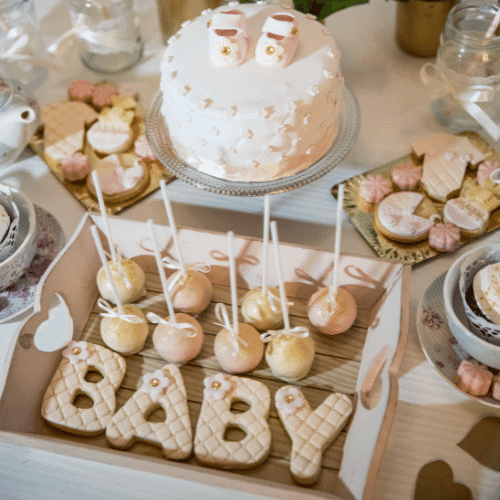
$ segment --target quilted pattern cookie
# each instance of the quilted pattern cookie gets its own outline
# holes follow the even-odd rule
[[[153,373],[145,374],[143,384],[117,413],[113,417],[106,428],[106,438],[113,447],[121,449],[126,449],[132,446],[135,441],[142,441],[160,447],[166,459],[181,460],[189,458],[192,452],[192,429],[189,415],[186,390],[182,376],[176,365],[168,364]],[[164,422],[150,422],[147,417],[160,407],[166,412],[166,418]]]
[[[99,345],[83,342],[71,342],[63,352],[63,357],[43,397],[41,412],[42,417],[50,424],[69,433],[92,436],[104,432],[115,411],[116,403],[115,393],[124,377],[126,369],[125,360],[118,354]],[[94,404],[91,408],[80,408],[74,405],[76,397],[83,394],[91,398]],[[96,383],[85,380],[90,369],[99,371],[103,378]]]
[[[195,435],[195,456],[200,463],[217,468],[232,469],[246,469],[254,467],[265,461],[271,450],[271,433],[267,420],[270,410],[271,397],[268,388],[260,381],[220,373],[204,379],[204,397]],[[237,427],[247,434],[241,441],[226,441],[224,438],[226,429]],[[238,414],[231,412],[232,401],[245,401],[251,408],[244,413]]]
[[[298,484],[309,485],[317,481],[320,473],[323,453],[330,444],[337,436],[347,423],[352,412],[352,403],[348,396],[338,393],[331,393],[320,406],[313,412],[300,389],[292,386],[285,386],[276,391],[275,402],[279,417],[292,441],[292,451],[290,465],[292,477]]]

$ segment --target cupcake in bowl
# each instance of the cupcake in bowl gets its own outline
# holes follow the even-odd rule
[[[484,301],[484,294],[491,296],[487,289],[488,282],[494,289],[497,277],[493,276],[496,266],[500,261],[500,244],[487,244],[481,247],[473,249],[459,257],[448,270],[444,281],[443,290],[444,304],[447,318],[451,332],[462,348],[472,357],[479,362],[491,368],[500,369],[500,325],[494,322],[495,316]],[[498,282],[500,285],[500,266],[499,266]]]
[[[0,183],[0,202],[5,209],[4,216],[11,224],[6,231],[0,243],[3,250],[0,256],[0,291],[4,290],[13,284],[23,275],[30,265],[36,253],[37,227],[35,210],[32,202],[24,193],[16,188]]]

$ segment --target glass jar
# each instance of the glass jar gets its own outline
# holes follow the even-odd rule
[[[478,130],[485,129],[496,141],[500,135],[500,130],[497,124],[500,118],[500,37],[497,30],[487,37],[488,30],[500,8],[499,4],[490,4],[463,2],[456,5],[449,13],[444,31],[441,35],[434,73],[434,77],[440,82],[444,95],[432,102],[433,111],[439,122],[456,132],[467,130]]]
[[[0,0],[0,72],[4,75],[17,80],[26,86],[35,80],[45,71],[40,65],[34,63],[42,56],[43,46],[41,39],[33,0]]]
[[[90,69],[97,72],[110,74],[124,71],[135,65],[142,56],[143,46],[138,19],[134,10],[134,0],[68,0],[69,8],[73,27],[77,29],[77,40],[80,58],[85,65]]]

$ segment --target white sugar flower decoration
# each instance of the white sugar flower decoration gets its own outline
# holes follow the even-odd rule
[[[259,58],[265,65],[265,67],[271,67],[275,65],[280,61],[283,56],[284,51],[283,46],[279,45],[275,39],[269,38],[266,44],[259,44],[257,47],[261,57]]]
[[[222,373],[218,373],[212,376],[204,378],[204,397],[208,399],[215,399],[219,400],[224,398],[229,390],[231,389],[231,385],[230,381],[226,379],[225,375]]]
[[[305,403],[304,399],[301,395],[300,391],[295,387],[290,386],[286,386],[281,388],[276,392],[275,399],[275,404],[278,409],[289,415],[296,413]]]
[[[468,154],[461,154],[459,158],[462,162],[467,163],[469,163],[472,159],[470,155]]]
[[[455,153],[449,151],[444,154],[444,159],[448,161],[453,161],[456,157]]]
[[[223,67],[231,64],[239,58],[238,54],[239,50],[239,47],[237,43],[232,42],[230,38],[223,37],[221,41],[215,45],[213,51],[213,55],[218,65]]]
[[[88,346],[87,342],[83,341],[78,342],[70,341],[65,349],[62,353],[63,357],[67,358],[70,363],[74,365],[83,360],[85,360],[89,357]]]
[[[164,373],[163,369],[159,369],[152,373],[148,373],[144,376],[143,383],[141,388],[144,392],[148,394],[154,399],[164,392],[164,391],[168,386],[170,382],[169,378]]]

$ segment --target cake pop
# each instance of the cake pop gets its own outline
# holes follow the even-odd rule
[[[265,195],[264,202],[264,222],[262,260],[262,283],[261,287],[254,288],[248,291],[244,297],[241,307],[241,311],[244,321],[257,329],[262,331],[279,328],[283,323],[283,316],[280,299],[279,289],[275,287],[267,287],[267,254],[269,235],[270,195]]]
[[[289,383],[294,382],[306,376],[312,365],[315,353],[315,345],[314,340],[310,337],[309,330],[305,327],[300,327],[291,328],[289,319],[288,306],[282,273],[279,253],[277,227],[276,222],[271,222],[271,230],[273,238],[273,245],[279,282],[281,301],[281,305],[283,313],[284,329],[276,331],[271,330],[261,335],[263,342],[268,344],[265,353],[265,358],[274,376]]]
[[[357,315],[357,305],[355,299],[348,291],[343,288],[338,286],[338,274],[340,247],[341,225],[344,185],[340,183],[338,194],[337,219],[334,261],[333,278],[331,287],[326,287],[319,290],[312,295],[309,300],[307,306],[308,317],[311,323],[323,333],[332,335],[342,333],[349,329],[352,325]]]
[[[180,250],[175,222],[166,190],[166,184],[164,180],[160,180],[160,186],[162,195],[172,233],[173,240],[177,255],[178,263],[168,258],[164,259],[167,268],[179,269],[169,277],[167,281],[168,290],[171,297],[174,309],[185,313],[194,314],[198,314],[208,307],[213,295],[213,288],[211,283],[204,273],[210,272],[210,267],[202,263],[198,263],[186,266],[184,264]]]
[[[122,303],[129,303],[137,300],[146,294],[145,283],[145,274],[139,265],[132,260],[123,258],[115,246],[113,242],[101,189],[97,173],[93,171],[92,176],[98,201],[111,254],[111,261],[108,262],[109,274],[105,271],[104,265],[99,270],[97,274],[97,284],[101,297],[105,300],[116,304],[115,299],[115,295],[112,289],[114,286],[118,299]]]
[[[102,319],[100,327],[101,336],[105,344],[113,350],[125,356],[134,354],[142,350],[148,334],[148,325],[145,317],[141,310],[137,307],[129,304],[123,305],[117,293],[98,233],[96,226],[91,226],[91,231],[104,269],[108,278],[117,308],[112,308],[107,301],[101,297],[98,301],[98,306],[106,312],[101,313]]]
[[[264,346],[259,333],[255,328],[248,324],[238,322],[238,310],[235,267],[232,246],[233,234],[230,230],[228,233],[228,245],[230,269],[230,276],[232,311],[232,325],[229,319],[225,305],[221,303],[217,304],[215,309],[216,315],[220,322],[215,324],[224,327],[216,336],[214,343],[214,353],[221,367],[226,371],[232,373],[245,373],[255,368],[260,362],[263,356],[264,350]]]
[[[153,246],[157,266],[169,314],[168,318],[162,318],[152,312],[148,312],[146,316],[148,320],[157,325],[153,333],[153,344],[159,355],[164,359],[170,362],[183,363],[196,357],[200,351],[203,343],[204,335],[200,323],[193,317],[183,313],[175,313],[171,298],[169,294],[163,265],[154,234],[153,225],[151,218],[147,222]]]

